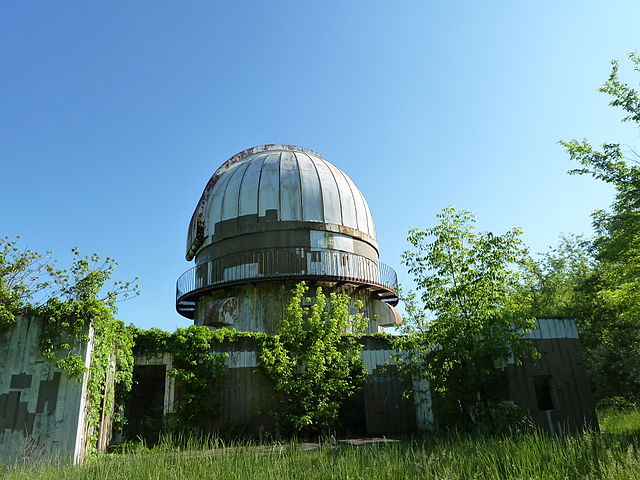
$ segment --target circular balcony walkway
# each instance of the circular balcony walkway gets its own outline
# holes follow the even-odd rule
[[[365,288],[372,292],[381,300],[395,306],[398,302],[398,285],[396,272],[386,264],[352,253],[325,250],[321,251],[307,251],[303,249],[273,249],[265,251],[237,254],[200,264],[188,270],[179,277],[176,286],[176,311],[189,319],[194,319],[196,301],[199,297],[212,291],[238,285],[269,281],[318,281],[350,284]]]

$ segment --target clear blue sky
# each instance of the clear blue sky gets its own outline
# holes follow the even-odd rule
[[[22,235],[22,245],[37,250],[52,250],[64,265],[72,246],[119,260],[118,278],[140,277],[142,295],[120,305],[119,318],[140,326],[169,329],[190,324],[174,310],[175,279],[191,265],[184,260],[187,223],[206,182],[220,163],[243,149],[265,143],[291,143],[317,150],[352,177],[368,199],[376,222],[383,261],[394,267],[405,285],[410,281],[400,262],[408,227],[432,226],[435,213],[450,203],[477,213],[480,229],[500,232],[517,225],[534,253],[556,243],[560,232],[590,233],[590,211],[611,204],[611,190],[589,178],[567,176],[571,164],[556,140],[587,136],[597,143],[607,140],[638,145],[638,131],[618,122],[620,116],[596,90],[608,76],[611,58],[624,59],[628,52],[640,48],[640,2],[541,1],[289,2],[152,1],[129,2],[11,1],[0,2],[0,235]]]

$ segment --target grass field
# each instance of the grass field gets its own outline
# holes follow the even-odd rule
[[[621,412],[611,410],[600,412],[601,434],[588,433],[557,438],[537,434],[491,437],[460,435],[437,436],[419,441],[390,442],[355,446],[343,443],[327,442],[323,444],[245,445],[199,444],[180,448],[165,443],[149,451],[133,453],[104,455],[76,467],[28,466],[2,470],[3,478],[12,479],[74,480],[79,479],[301,479],[394,479],[399,478],[476,479],[581,479],[585,478],[640,479],[640,410]]]

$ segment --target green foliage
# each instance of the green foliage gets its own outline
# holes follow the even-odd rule
[[[620,395],[636,401],[640,399],[640,156],[631,148],[615,143],[604,143],[599,150],[593,147],[587,139],[581,140],[560,141],[572,159],[582,166],[570,171],[571,174],[590,175],[613,186],[615,190],[615,197],[609,211],[599,210],[593,213],[594,237],[591,248],[594,264],[591,272],[583,277],[575,289],[577,295],[572,305],[585,347],[585,352],[592,380],[597,387],[596,394],[600,398],[613,395]],[[640,126],[640,94],[620,79],[618,62],[614,60],[611,74],[600,91],[613,97],[609,105],[623,109],[623,122],[632,122]],[[640,58],[636,52],[628,55],[635,71],[640,73]]]
[[[43,321],[40,337],[40,349],[44,357],[52,361],[71,378],[80,381],[88,371],[80,354],[83,344],[92,340],[93,346],[87,379],[88,397],[87,416],[94,445],[97,438],[101,410],[110,411],[114,406],[116,391],[125,392],[131,388],[133,363],[132,349],[133,343],[132,336],[121,321],[115,320],[116,302],[138,293],[138,287],[133,282],[109,281],[117,264],[113,259],[107,258],[103,263],[96,253],[88,257],[82,257],[77,249],[71,249],[74,259],[69,270],[55,268],[49,254],[42,255],[27,249],[21,251],[15,246],[17,242],[5,238],[0,240],[0,326],[9,327],[14,323],[18,314],[32,315]],[[116,389],[109,388],[106,382],[110,372],[114,377]],[[43,301],[37,302],[35,295],[43,295]]]
[[[517,228],[498,236],[490,232],[478,233],[474,231],[475,217],[468,211],[457,211],[451,205],[437,215],[439,222],[436,226],[423,230],[411,229],[408,239],[413,248],[403,253],[403,260],[413,275],[420,295],[410,294],[405,297],[406,315],[402,330],[404,334],[396,342],[399,366],[416,378],[426,378],[439,396],[439,410],[452,420],[464,427],[476,422],[481,418],[490,416],[495,402],[501,400],[501,374],[495,366],[513,356],[517,360],[525,354],[534,354],[531,344],[522,335],[532,328],[534,319],[530,314],[531,296],[522,292],[523,273],[530,264],[530,259],[520,237],[520,232]]]
[[[28,249],[21,250],[17,246],[17,240],[11,240],[7,237],[2,237],[0,241],[0,329],[8,327],[14,323],[16,315],[25,312],[37,294],[51,286],[51,275],[56,273],[50,259],[50,252],[40,254]]]
[[[584,286],[586,281],[593,273],[595,264],[592,255],[591,242],[578,235],[562,235],[557,246],[551,247],[545,252],[541,254],[536,262],[532,262],[528,278],[527,288],[531,289],[532,299],[532,307],[534,315],[538,317],[575,317],[578,303],[584,301]]]
[[[364,370],[360,355],[362,346],[353,335],[345,335],[346,332],[359,333],[366,327],[366,321],[361,314],[352,315],[349,311],[349,296],[342,294],[331,293],[329,298],[318,288],[311,306],[303,306],[308,287],[302,281],[294,289],[283,320],[279,325],[277,334],[264,339],[259,355],[259,365],[273,384],[276,391],[281,394],[276,414],[281,425],[290,433],[306,435],[328,432],[336,426],[340,407],[343,401],[354,393],[364,382]]]
[[[225,377],[224,364],[228,354],[213,352],[216,345],[228,340],[237,338],[236,332],[225,329],[213,331],[207,327],[194,325],[187,328],[179,328],[173,334],[157,329],[144,330],[134,329],[135,350],[138,354],[150,356],[158,353],[169,352],[174,355],[174,364],[169,373],[184,385],[185,391],[181,398],[175,402],[171,417],[167,420],[169,428],[180,431],[197,431],[201,428],[203,419],[218,417],[218,402],[212,393],[213,389],[221,384]]]
[[[169,372],[185,386],[185,393],[174,405],[174,410],[168,421],[170,429],[195,432],[202,426],[204,420],[218,417],[219,401],[213,392],[224,381],[226,353],[214,353],[221,344],[250,339],[255,344],[261,369],[270,380],[279,396],[275,413],[281,424],[288,432],[304,435],[328,430],[336,425],[340,406],[364,381],[364,373],[360,353],[362,346],[357,335],[366,327],[366,321],[361,314],[349,314],[349,296],[332,293],[328,299],[318,288],[314,303],[307,307],[302,306],[307,287],[302,282],[295,289],[285,317],[280,324],[277,335],[271,336],[261,333],[193,326],[170,333],[155,329],[145,331],[130,327],[134,337],[136,354],[150,356],[166,352],[174,354],[174,368]]]

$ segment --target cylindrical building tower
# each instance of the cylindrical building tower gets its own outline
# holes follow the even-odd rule
[[[195,265],[177,280],[176,311],[198,324],[219,327],[228,326],[239,330],[273,333],[284,312],[292,287],[301,280],[321,285],[325,291],[340,291],[364,302],[365,315],[370,318],[369,333],[400,323],[400,316],[394,308],[398,301],[396,273],[380,262],[373,219],[364,196],[348,176],[317,153],[304,148],[288,145],[265,145],[246,150],[232,157],[217,169],[207,184],[190,222],[187,244],[186,260],[195,259]]]

